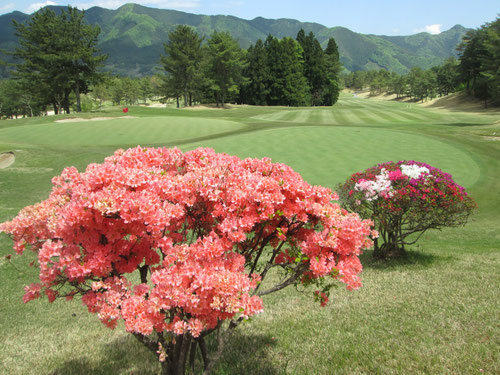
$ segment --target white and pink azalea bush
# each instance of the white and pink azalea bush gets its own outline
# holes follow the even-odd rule
[[[372,219],[380,236],[375,241],[374,256],[383,257],[404,253],[404,245],[415,243],[427,229],[437,229],[462,225],[466,223],[470,215],[476,207],[474,200],[466,193],[465,189],[453,181],[452,176],[436,168],[424,163],[415,161],[384,162],[361,172],[353,174],[345,183],[340,185],[338,189],[343,205],[351,211],[359,213],[361,217]]]
[[[70,299],[79,294],[84,305],[108,327],[114,328],[119,321],[161,360],[163,374],[184,374],[187,364],[193,368],[197,347],[201,350],[206,366],[208,359],[203,337],[220,328],[223,321],[230,321],[228,333],[244,319],[264,311],[262,296],[295,284],[316,285],[314,296],[323,306],[327,301],[329,288],[336,279],[352,290],[361,286],[359,275],[362,269],[358,256],[363,248],[370,246],[371,222],[346,211],[333,202],[338,197],[327,188],[309,185],[287,165],[274,163],[269,159],[241,159],[202,148],[184,153],[177,149],[138,148],[119,150],[101,164],[91,164],[81,173],[71,166],[52,180],[53,188],[48,200],[23,209],[12,221],[0,224],[0,230],[12,236],[15,250],[19,255],[28,248],[38,254],[39,280],[25,288],[24,302],[46,296],[50,302],[60,297]],[[280,271],[281,279],[275,284],[262,284],[269,271],[275,268]]]

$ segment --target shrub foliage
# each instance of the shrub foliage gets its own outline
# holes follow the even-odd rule
[[[379,237],[374,241],[374,255],[382,257],[404,253],[404,246],[415,243],[423,233],[430,229],[435,229],[464,225],[476,206],[475,202],[466,192],[464,188],[454,182],[451,175],[424,163],[413,161],[383,162],[362,172],[353,174],[345,183],[340,185],[338,190],[344,207],[359,214],[362,218],[370,218],[374,221],[375,227],[379,233]]]
[[[84,305],[108,327],[113,328],[122,320],[125,328],[152,351],[161,362],[163,374],[184,374],[187,365],[194,369],[197,350],[201,352],[207,372],[216,360],[210,361],[203,338],[217,329],[220,334],[219,347],[210,359],[217,359],[232,330],[243,320],[264,310],[262,296],[292,285],[315,285],[313,297],[323,305],[327,302],[329,288],[337,279],[350,289],[359,287],[361,266],[358,256],[363,248],[370,245],[371,220],[363,220],[331,201],[338,197],[326,188],[309,185],[287,165],[273,163],[268,159],[242,159],[201,148],[185,153],[175,149],[138,148],[119,150],[101,164],[90,164],[82,174],[73,167],[66,168],[61,175],[53,178],[53,190],[47,200],[23,209],[12,221],[0,224],[0,230],[11,235],[18,255],[28,247],[38,255],[39,281],[26,287],[25,302],[44,296],[51,302],[59,297],[72,298],[79,294]],[[276,283],[262,282],[271,269],[278,269],[280,277]]]

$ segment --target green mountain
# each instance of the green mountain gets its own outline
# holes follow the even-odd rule
[[[382,68],[401,73],[407,72],[412,66],[419,66],[425,69],[440,63],[446,58],[454,55],[456,46],[467,30],[459,25],[438,35],[423,33],[407,36],[382,36],[361,34],[342,27],[328,28],[320,24],[303,22],[291,19],[267,19],[260,17],[250,20],[246,20],[231,16],[209,16],[192,14],[178,11],[150,8],[135,4],[126,4],[116,10],[112,10],[96,7],[88,9],[85,14],[87,22],[99,25],[102,29],[99,45],[102,51],[108,54],[107,69],[119,74],[134,76],[148,75],[155,72],[163,49],[163,43],[168,40],[168,33],[178,25],[183,24],[191,26],[201,35],[209,36],[214,30],[230,32],[239,42],[242,48],[247,48],[259,39],[264,39],[270,34],[279,38],[287,36],[295,38],[301,27],[308,34],[311,30],[325,48],[329,37],[334,37],[338,44],[342,63],[349,71]],[[12,25],[12,18],[21,23],[31,17],[18,11],[0,16],[0,49],[12,50],[16,44],[16,39]],[[6,75],[6,68],[0,65],[0,76]],[[56,12],[65,8],[50,6]],[[0,59],[8,60],[10,58],[0,55]]]

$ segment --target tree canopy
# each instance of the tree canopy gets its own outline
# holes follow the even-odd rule
[[[81,111],[80,94],[88,91],[89,85],[100,78],[98,68],[108,56],[100,54],[96,46],[100,31],[99,27],[86,24],[84,20],[84,12],[72,7],[68,6],[67,12],[63,9],[59,15],[50,9],[45,8],[36,13],[24,24],[13,21],[19,41],[19,45],[11,54],[20,62],[16,64],[15,76],[27,90],[40,99],[41,103],[52,105],[56,114],[62,111],[70,113],[70,94],[74,93],[76,100],[76,110]]]
[[[196,89],[199,84],[201,74],[202,52],[202,43],[203,39],[189,26],[179,25],[176,29],[169,33],[169,41],[164,44],[165,55],[161,57],[161,62],[167,74],[166,79],[166,84],[169,91],[176,97],[182,96],[184,100],[184,105],[192,104],[192,99],[196,92]]]
[[[461,79],[465,82],[467,92],[485,101],[485,106],[489,105],[487,100],[492,99],[497,102],[500,100],[500,19],[499,17],[494,21],[486,24],[477,29],[468,32],[464,37],[462,42],[458,48],[460,65],[458,67]]]

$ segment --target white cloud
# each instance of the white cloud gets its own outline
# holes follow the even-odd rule
[[[423,28],[419,29],[416,29],[413,31],[417,33],[422,32],[426,32],[432,34],[439,34],[443,31],[441,31],[442,24],[435,24],[431,25],[427,25]]]
[[[0,12],[2,13],[11,11],[15,9],[15,4],[13,3],[10,3],[0,6]]]
[[[43,3],[33,3],[27,8],[25,12],[28,14],[35,12],[41,8],[42,8],[49,5],[58,5],[58,4],[50,0]]]

